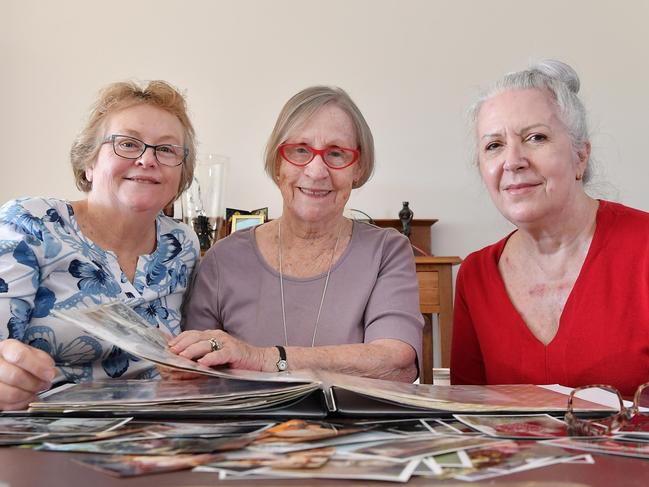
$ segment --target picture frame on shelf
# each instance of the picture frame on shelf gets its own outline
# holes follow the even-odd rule
[[[224,238],[234,231],[263,223],[269,221],[268,214],[268,207],[251,210],[253,211],[234,208],[226,208],[225,213],[225,224],[222,228],[222,232],[219,234],[219,238]],[[257,219],[256,223],[246,222],[248,226],[244,227],[244,223],[233,224],[233,218],[235,217],[244,216],[251,216]],[[243,222],[244,218],[240,220]]]
[[[239,230],[259,225],[265,222],[265,218],[264,214],[249,214],[245,215],[241,214],[236,214],[231,216],[231,222],[230,233],[233,233]]]

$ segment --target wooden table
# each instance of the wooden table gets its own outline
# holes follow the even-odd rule
[[[453,290],[452,266],[460,263],[461,259],[455,256],[449,257],[425,256],[427,257],[415,257],[420,297],[420,308],[425,320],[423,335],[423,346],[422,383],[432,384],[433,360],[433,346],[432,315],[437,313],[439,322],[440,334],[441,367],[449,367],[452,330]]]

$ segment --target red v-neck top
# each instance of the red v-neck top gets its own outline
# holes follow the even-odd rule
[[[457,277],[451,362],[451,381],[455,384],[512,384],[519,383],[548,384],[557,383],[573,387],[592,384],[611,384],[627,395],[631,395],[639,384],[649,381],[649,213],[601,200],[596,218],[596,228],[585,262],[563,309],[557,334],[546,347],[531,332],[510,300],[497,265],[509,236],[498,242],[468,256],[463,263]]]

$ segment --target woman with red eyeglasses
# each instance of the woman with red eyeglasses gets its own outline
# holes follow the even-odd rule
[[[413,254],[407,238],[393,230],[381,229],[345,218],[342,213],[352,190],[365,184],[371,175],[374,164],[373,138],[365,119],[349,96],[339,88],[316,86],[304,90],[292,97],[283,108],[267,146],[265,170],[281,190],[284,211],[279,218],[260,226],[239,231],[214,245],[202,260],[195,283],[185,321],[185,332],[170,342],[170,350],[209,366],[228,365],[234,368],[264,371],[277,371],[313,368],[364,376],[410,382],[418,376],[417,363],[421,363],[421,337],[423,322],[418,303],[418,291]]]

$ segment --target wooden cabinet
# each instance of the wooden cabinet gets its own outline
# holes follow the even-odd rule
[[[420,309],[425,321],[423,336],[423,358],[421,382],[431,384],[433,379],[433,340],[432,315],[437,313],[439,322],[441,361],[442,367],[449,367],[452,330],[453,294],[452,266],[459,264],[462,260],[458,257],[421,256],[415,258],[420,300]]]
[[[411,243],[414,247],[415,255],[431,255],[431,227],[439,220],[435,219],[413,219],[410,224],[411,230],[410,239]],[[396,219],[378,219],[373,222],[378,226],[384,228],[394,228],[400,231],[402,230],[402,224],[400,220]]]

